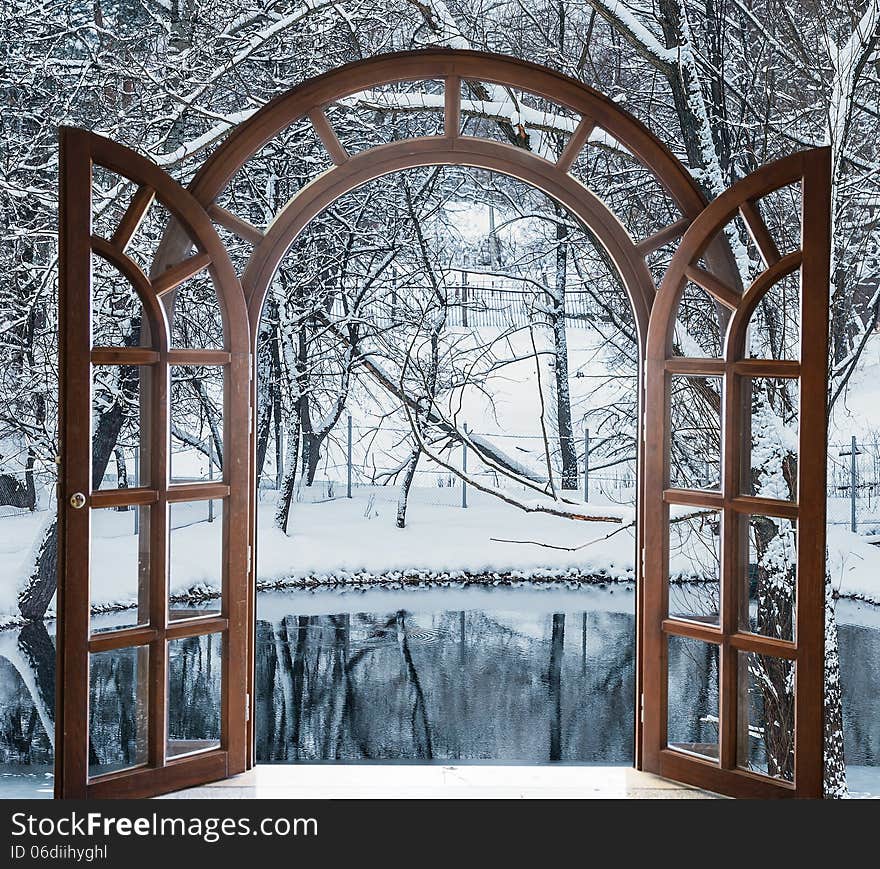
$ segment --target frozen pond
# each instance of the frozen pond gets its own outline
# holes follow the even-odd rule
[[[401,762],[478,762],[630,764],[633,756],[634,658],[634,587],[611,586],[439,589],[351,592],[277,592],[261,594],[258,601],[256,735],[258,760],[273,763],[395,760]],[[54,658],[53,624],[0,633],[0,797],[51,795]],[[880,795],[880,608],[843,601],[838,606],[842,655],[847,757],[852,790]],[[201,637],[172,657],[172,697],[189,698],[173,707],[168,726],[182,739],[211,730],[216,719],[212,705],[220,670],[211,640]],[[670,691],[680,712],[669,722],[678,739],[696,744],[712,744],[714,723],[695,713],[714,699],[718,679],[712,659],[696,660],[684,651],[672,657]],[[133,731],[131,707],[117,701],[130,693],[122,683],[131,670],[117,661],[112,671],[96,664],[96,683],[106,692],[93,699],[92,763],[101,769],[116,762],[109,744],[119,744],[120,730]]]

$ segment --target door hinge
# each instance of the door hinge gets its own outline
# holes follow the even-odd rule
[[[645,702],[644,693],[640,693],[640,723],[644,724],[645,717],[644,719]]]
[[[245,699],[245,720],[247,723],[250,719],[250,694],[246,692]]]
[[[646,550],[644,546],[641,549],[641,559],[640,557],[641,565],[641,571],[640,578],[644,578],[646,570]]]

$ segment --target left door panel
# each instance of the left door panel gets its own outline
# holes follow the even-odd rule
[[[59,276],[60,336],[58,670],[56,745],[56,796],[73,798],[150,796],[243,772],[247,758],[249,547],[248,449],[250,352],[246,310],[240,283],[209,217],[195,199],[155,165],[130,150],[85,131],[63,127],[60,141]],[[185,231],[192,244],[182,261],[157,266],[152,255],[170,220]],[[93,193],[98,172],[105,184],[99,215]],[[203,601],[196,607],[186,592],[198,583]],[[208,345],[192,337],[209,331],[214,339]]]

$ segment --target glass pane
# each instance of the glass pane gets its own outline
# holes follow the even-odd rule
[[[173,482],[222,480],[224,367],[220,366],[171,366],[171,478]]]
[[[750,444],[743,457],[741,489],[744,494],[790,501],[797,501],[797,479],[799,444],[799,381],[795,379],[748,377],[741,379],[744,422],[748,420],[750,432],[743,431],[744,444]]]
[[[753,653],[739,652],[738,662],[740,722],[737,751],[737,763],[741,767],[791,782],[794,778],[795,668],[794,661]]]
[[[103,167],[94,165],[92,175],[92,233],[107,240],[112,238],[130,203],[137,190],[137,184]]]
[[[719,624],[720,612],[721,537],[720,518],[718,511],[707,511],[687,518],[676,518],[673,512],[669,528],[669,616],[714,625]]]
[[[110,263],[96,254],[92,254],[92,347],[138,347],[141,343],[141,329],[145,321],[142,302],[128,280]]]
[[[89,655],[89,776],[95,776],[143,764],[147,762],[148,646],[138,646],[96,653]]]
[[[670,415],[671,435],[670,458],[670,485],[675,488],[719,490],[721,477],[721,445],[720,422],[722,378],[673,375],[670,379]]]
[[[206,270],[193,277],[175,290],[173,315],[171,325],[172,348],[203,349],[222,349],[224,345],[223,320],[214,285],[210,275]]]
[[[92,633],[144,625],[149,622],[150,528],[150,506],[93,509],[91,513],[91,544],[90,577],[91,629]]]
[[[167,756],[172,757],[197,751],[219,747],[221,735],[221,717],[222,633],[173,640],[168,643],[168,731]]]
[[[579,114],[559,104],[533,93],[490,82],[468,79],[461,82],[461,131],[463,135],[485,138],[525,148],[553,162],[558,159],[581,119]]]
[[[667,743],[669,747],[717,760],[718,754],[719,692],[719,646],[702,641],[671,635],[668,639],[668,674]]]
[[[350,154],[355,154],[385,143],[427,135],[442,135],[445,126],[444,113],[445,98],[443,81],[426,80],[394,82],[345,96],[328,106],[326,114],[340,142]]]
[[[750,320],[746,340],[745,352],[747,356],[754,358],[789,360],[800,359],[800,272],[796,271],[778,282],[767,292],[758,304]]]
[[[694,358],[721,358],[725,330],[722,330],[719,314],[719,305],[704,289],[688,281],[685,286],[680,300],[675,323],[673,339],[673,355]]]
[[[169,505],[170,532],[169,537],[169,560],[170,566],[169,587],[171,598],[169,602],[169,618],[173,620],[217,614],[220,609],[219,596],[222,590],[223,540],[223,499],[175,503]]]
[[[795,640],[797,557],[796,524],[791,520],[760,515],[741,516],[741,562],[745,570],[745,591],[740,619],[740,630],[784,640]]]
[[[121,489],[150,485],[149,428],[147,421],[153,370],[151,366],[92,366],[93,434],[93,489]]]

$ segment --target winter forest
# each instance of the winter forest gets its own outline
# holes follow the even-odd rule
[[[686,166],[709,201],[765,163],[805,148],[829,145],[833,169],[828,491],[826,790],[832,796],[846,792],[845,764],[880,765],[880,709],[858,707],[845,675],[880,671],[880,391],[880,0],[341,0],[4,0],[0,34],[4,111],[0,119],[0,622],[11,627],[53,617],[57,565],[55,506],[58,397],[57,126],[82,126],[137,150],[185,185],[229,132],[277,95],[320,73],[386,52],[438,46],[495,52],[544,64],[595,88],[648,126]],[[257,658],[267,681],[266,720],[279,716],[271,697],[297,704],[272,681],[291,652],[312,671],[334,672],[334,652],[299,640],[279,589],[393,584],[632,583],[635,575],[639,355],[636,320],[616,265],[592,233],[562,205],[516,178],[469,168],[429,166],[389,174],[348,192],[308,224],[281,262],[262,313],[257,350],[258,587],[272,592],[271,612],[259,625],[271,649]],[[264,231],[291,198],[334,162],[307,118],[271,141],[237,174],[218,202],[218,228],[239,273],[253,250],[249,231]],[[443,131],[444,82],[403,82],[353,94],[325,107],[327,118],[347,153]],[[151,377],[146,366],[93,367],[92,490],[147,486],[140,460],[140,398]],[[461,82],[461,131],[558,160],[578,125],[576,114],[527,92],[471,80]],[[680,218],[669,195],[637,158],[608,135],[592,134],[569,171],[609,206],[634,240],[649,239]],[[179,365],[170,370],[171,480],[223,479],[223,367]],[[751,430],[746,493],[797,501],[799,402],[797,381],[757,376],[748,382]],[[671,396],[671,487],[718,489],[722,446],[720,378],[675,376]],[[138,625],[139,537],[147,533],[148,510],[94,510],[92,599],[94,618]],[[796,526],[788,520],[752,515],[747,534],[751,631],[792,640]],[[717,620],[720,589],[718,514],[679,515],[670,530],[670,612]],[[222,502],[193,502],[171,508],[170,591],[181,608],[204,605],[219,586]],[[751,714],[764,721],[761,749],[743,763],[792,780],[791,668],[750,656]],[[93,257],[93,345],[136,348],[141,342],[141,304],[125,278],[100,257]],[[800,351],[799,285],[796,271],[765,296],[749,322],[748,357],[795,361]],[[705,289],[690,282],[678,309],[673,342],[677,357],[721,358],[728,314]],[[171,323],[175,348],[223,348],[223,321],[210,279],[202,272],[175,293]],[[94,175],[93,233],[111,238],[137,188],[102,169]],[[761,201],[762,217],[783,253],[800,239],[800,190],[790,186]],[[724,230],[740,292],[764,269],[755,240],[739,217]],[[149,275],[170,215],[155,202],[134,236],[127,253]],[[404,656],[413,685],[414,754],[437,749],[429,702],[415,679],[419,654]],[[577,669],[559,662],[580,605],[567,600],[569,634],[555,611],[547,629],[551,677]],[[3,689],[4,729],[29,750],[23,688]],[[300,685],[298,715],[318,729],[334,718],[317,687]],[[529,619],[512,627],[473,618],[468,623],[502,647]],[[647,258],[659,286],[678,238],[661,242]],[[369,626],[374,636],[409,636],[400,615]],[[269,723],[259,739],[275,760],[289,757]],[[698,670],[684,647],[674,655],[684,683]],[[615,663],[627,691],[631,653]],[[558,730],[551,740],[559,760],[568,744]],[[445,614],[441,632],[457,636],[459,623]],[[382,672],[359,672],[362,684],[382,683]],[[713,743],[688,732],[681,743]]]

